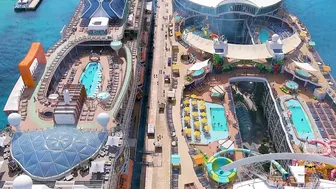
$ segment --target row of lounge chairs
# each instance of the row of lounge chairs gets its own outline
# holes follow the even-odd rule
[[[80,121],[93,121],[94,119],[95,113],[97,106],[95,105],[94,104],[93,108],[90,109],[86,107],[84,107],[81,113],[80,117]]]
[[[21,102],[21,110],[20,108],[21,119],[24,120],[26,119],[27,115],[28,100],[27,99],[23,99]]]
[[[167,104],[166,110],[167,122],[168,128],[171,134],[169,135],[172,137],[172,141],[175,141],[176,146],[171,145],[171,154],[178,154],[177,138],[175,135],[175,129],[173,121],[172,110],[172,104]],[[176,168],[172,167],[171,175],[171,182],[170,184],[172,189],[178,189],[178,185],[179,173],[180,175],[179,170],[176,170]]]
[[[71,84],[74,80],[75,74],[76,76],[76,71],[77,71],[74,67],[71,71],[70,75],[67,81],[67,84]]]
[[[213,188],[210,183],[210,182],[205,174],[204,170],[202,169],[197,169],[196,167],[195,171],[196,175],[198,178],[203,187],[204,188],[208,189],[212,189]],[[195,156],[199,154],[199,152],[192,147],[190,145],[188,153],[191,157]]]
[[[335,112],[331,109],[329,105],[325,103],[314,103],[308,102],[306,103],[312,116],[315,121],[316,126],[317,126],[322,138],[327,138],[336,139],[336,131],[335,133],[336,127]]]
[[[109,67],[109,79],[107,87],[107,91],[109,92],[111,96],[108,102],[107,103],[107,108],[111,108],[112,106],[113,101],[117,93],[119,84],[119,64],[117,63],[118,61],[116,57],[113,56],[108,59]]]

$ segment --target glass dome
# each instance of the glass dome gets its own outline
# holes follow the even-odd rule
[[[80,163],[92,157],[97,154],[107,138],[106,132],[98,132],[80,131],[75,128],[64,126],[60,126],[42,131],[36,131],[24,133],[16,133],[12,140],[11,150],[12,156],[29,175],[34,178],[39,180],[56,179],[62,177],[62,176]]]

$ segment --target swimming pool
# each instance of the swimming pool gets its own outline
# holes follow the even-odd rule
[[[291,118],[297,133],[300,138],[304,139],[308,138],[309,139],[313,139],[315,138],[314,135],[312,128],[312,126],[307,115],[299,101],[295,100],[296,99],[292,99],[285,102],[286,105],[291,112]]]
[[[262,28],[259,32],[259,39],[261,43],[266,43],[268,41],[269,37],[270,34],[268,30]]]
[[[296,82],[292,81],[289,81],[285,83],[286,87],[292,90],[297,90],[299,86],[298,85]]]
[[[101,71],[102,73],[102,67],[100,63],[98,62],[89,62],[85,68],[85,69],[81,75],[79,81],[81,82],[78,82],[82,84],[85,86],[86,92],[88,97],[95,97],[99,90],[98,87],[99,89],[100,82],[102,78]]]
[[[192,75],[195,77],[197,77],[201,75],[205,72],[203,68],[202,69],[194,71]]]
[[[311,74],[307,72],[300,69],[296,69],[296,73],[300,76],[302,76],[306,78],[310,78],[311,76]]]
[[[228,131],[228,127],[227,125],[225,113],[225,109],[223,108],[210,108],[211,122],[212,129],[215,131]]]

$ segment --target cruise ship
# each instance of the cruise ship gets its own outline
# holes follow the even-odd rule
[[[63,27],[60,40],[45,52],[43,42],[33,42],[23,61],[18,63],[19,78],[12,91],[4,108],[9,125],[1,134],[1,188],[28,189],[68,188],[145,189],[217,188],[252,189],[336,188],[336,107],[335,91],[336,83],[330,73],[331,67],[324,64],[315,48],[315,43],[303,23],[294,15],[283,9],[281,0],[155,0],[151,1],[123,0],[84,0],[79,3],[69,24]]]
[[[135,102],[141,89],[144,68],[141,63],[146,61],[142,47],[146,47],[146,43],[143,39],[148,29],[142,25],[150,25],[151,19],[144,20],[151,12],[146,10],[145,1],[131,0],[81,0],[68,25],[63,26],[60,39],[55,45],[44,51],[43,42],[33,42],[23,60],[17,64],[20,75],[13,89],[3,110],[8,116],[9,126],[2,132],[1,139],[2,158],[1,163],[1,188],[27,189],[38,188],[109,188],[130,188],[134,163],[132,159],[137,143],[134,130],[135,120],[140,111],[134,111]]]
[[[155,21],[150,88],[148,99],[145,142],[142,157],[143,163],[140,186],[147,189],[166,188],[178,189],[185,188],[208,188],[260,189],[277,188],[291,189],[298,188],[336,188],[335,175],[336,171],[335,150],[335,106],[335,83],[330,74],[331,67],[324,64],[315,48],[315,43],[304,24],[295,16],[284,9],[281,0],[182,0],[163,1],[159,0],[154,3]]]

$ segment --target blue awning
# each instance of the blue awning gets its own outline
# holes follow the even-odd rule
[[[85,0],[84,3],[84,8],[82,16],[82,18],[84,18],[88,19],[92,17],[95,12],[96,12],[99,7],[99,3],[98,0]]]
[[[176,154],[172,154],[174,155],[171,155],[171,164],[174,165],[179,165],[180,163],[180,155]]]
[[[309,46],[315,46],[317,44],[313,41],[309,41]]]

